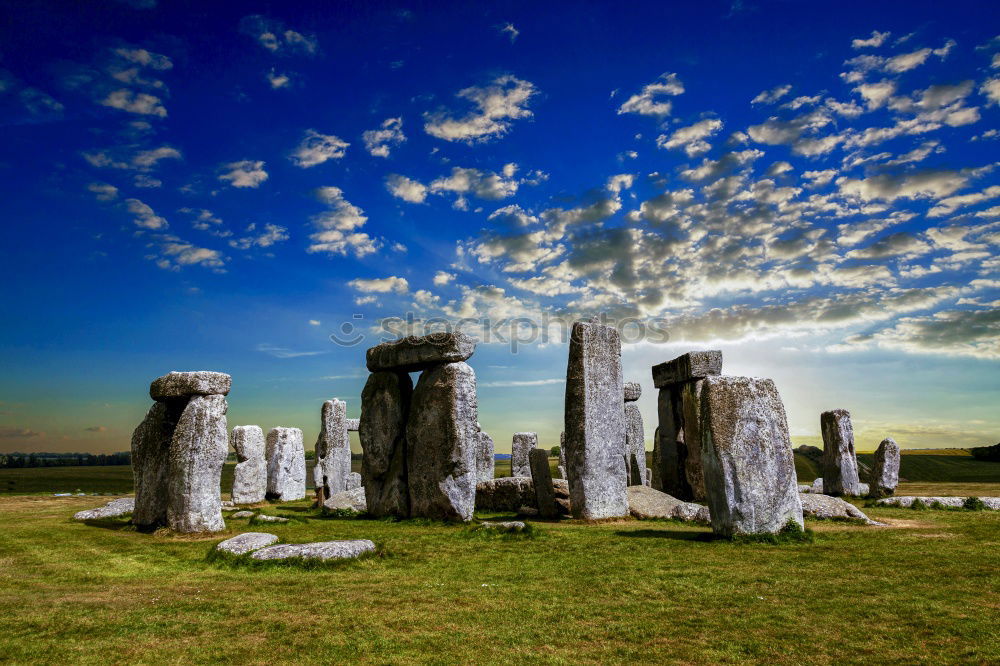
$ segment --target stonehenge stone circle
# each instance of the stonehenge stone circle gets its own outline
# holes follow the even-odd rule
[[[517,432],[513,434],[512,443],[511,468],[511,476],[520,477],[530,477],[531,475],[529,456],[531,450],[537,447],[537,434],[532,432]]]
[[[802,508],[798,491],[792,450],[784,407],[773,381],[758,378],[716,376],[704,378],[701,390],[702,450],[706,490],[713,532],[728,537],[740,534],[777,533],[791,521],[803,526]]]
[[[473,355],[476,344],[474,339],[464,333],[436,333],[420,337],[410,336],[394,341],[386,342],[369,349],[366,355],[366,365],[370,372],[390,371],[406,373],[425,370],[440,364],[463,362],[467,360]]]
[[[477,482],[487,481],[493,479],[495,475],[495,448],[493,440],[488,433],[482,431],[481,427],[477,424],[478,429],[476,457],[477,461]]]
[[[555,503],[555,493],[548,458],[548,451],[536,448],[531,450],[529,457],[531,477],[535,493],[537,506],[541,517],[546,518],[557,517],[559,513]]]
[[[853,496],[860,495],[859,476],[855,451],[853,429],[849,412],[842,408],[821,413],[821,428],[824,445],[822,473],[823,471],[823,494],[834,496],[846,495]]]
[[[234,504],[252,504],[264,501],[267,487],[267,468],[265,456],[265,439],[262,429],[257,425],[235,426],[230,434],[230,444],[235,451],[237,456],[231,497]]]
[[[407,478],[409,487],[411,515],[448,520],[470,521],[474,510],[477,476],[478,416],[475,373],[471,367],[462,361],[437,365],[423,371],[414,389],[406,429],[407,455]]]
[[[359,428],[359,437],[363,451],[362,468],[362,484],[365,489],[368,512],[375,517],[395,516],[404,518],[410,516],[410,504],[407,477],[407,455],[406,426],[413,389],[409,374],[385,371],[371,373],[362,392],[362,404]]]
[[[886,497],[894,494],[898,482],[900,463],[900,449],[897,443],[891,438],[885,438],[880,444],[874,455],[874,460],[869,487],[869,494],[875,497]]]
[[[136,494],[132,521],[142,530],[165,525],[178,532],[218,531],[224,529],[220,488],[221,470],[228,451],[227,404],[225,397],[231,387],[231,377],[223,373],[200,371],[196,372],[172,372],[153,381],[150,386],[150,396],[156,401],[133,434],[131,446],[133,474]]]
[[[567,368],[564,422],[568,480],[573,516],[590,520],[627,516],[629,511],[626,493],[627,479],[625,460],[625,423],[622,397],[624,393],[621,362],[621,340],[617,330],[594,321],[574,323],[571,332]]]
[[[268,476],[266,498],[278,501],[294,501],[305,497],[306,481],[306,467],[302,431],[298,428],[276,427],[267,434],[266,449]]]
[[[324,401],[321,410],[321,426],[315,446],[316,463],[314,474],[314,481],[318,490],[322,489],[322,496],[325,498],[346,490],[351,469],[351,455],[346,414],[346,402],[336,399]]]

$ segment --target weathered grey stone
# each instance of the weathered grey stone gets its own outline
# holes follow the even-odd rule
[[[874,455],[874,464],[871,475],[870,494],[876,497],[884,497],[894,494],[898,482],[900,463],[900,449],[897,443],[891,438],[885,438],[880,444]]]
[[[367,505],[365,491],[364,487],[360,487],[338,493],[328,498],[324,503],[324,508],[331,511],[338,510],[351,510],[359,513],[363,513],[367,511]]]
[[[133,513],[135,506],[135,497],[126,497],[112,500],[102,507],[93,509],[80,511],[74,514],[73,519],[80,521],[118,517]]]
[[[810,493],[823,494],[823,477],[818,477],[820,478],[815,479],[810,487]]]
[[[198,395],[227,395],[231,388],[231,376],[225,373],[205,371],[185,372],[173,371],[153,381],[150,387],[150,396],[155,401],[166,401]]]
[[[685,440],[681,384],[660,389],[658,395],[658,434],[654,442],[653,468],[654,478],[659,481],[653,487],[679,499],[688,500],[694,497],[686,472],[686,463],[688,456],[688,449]]]
[[[362,482],[365,489],[368,512],[375,517],[394,516],[406,518],[410,516],[410,504],[407,477],[407,459],[406,424],[409,412],[413,389],[409,375],[395,372],[377,372],[370,375],[363,390],[359,437],[363,451],[362,468]]]
[[[865,483],[858,483],[858,492],[857,497],[865,497],[869,495],[870,489],[869,484]]]
[[[344,540],[297,544],[285,544],[270,546],[254,552],[251,557],[257,560],[290,559],[295,558],[323,560],[345,559],[355,558],[365,553],[376,551],[373,541],[363,540]]]
[[[234,508],[235,508],[235,503],[230,500],[224,500],[220,502],[223,509],[224,510]]]
[[[351,472],[351,455],[346,418],[346,402],[336,399],[324,401],[321,410],[321,426],[315,446],[316,464],[313,478],[317,488],[322,487],[323,497],[329,497],[347,489],[348,477]]]
[[[674,519],[707,523],[711,520],[708,508],[702,505],[681,501],[667,494],[645,486],[630,486],[627,490],[630,512],[633,517],[640,519]]]
[[[646,454],[643,421],[638,406],[635,402],[625,402],[624,407],[624,416],[626,431],[627,476],[627,484],[631,486],[636,485],[646,485]]]
[[[141,529],[151,529],[167,523],[169,464],[169,455],[173,432],[185,406],[184,402],[163,403],[157,402],[149,410],[145,418],[134,431],[131,442],[131,456],[135,493],[135,505],[131,521]]]
[[[686,445],[686,456],[684,460],[684,472],[687,483],[690,488],[690,497],[696,501],[703,501],[707,498],[702,460],[701,407],[701,395],[704,379],[683,384],[680,389],[682,413],[682,424]]]
[[[849,412],[841,408],[821,413],[821,430],[824,443],[823,466],[823,494],[832,496],[847,495],[855,496],[860,495],[858,466],[855,453],[853,429]]]
[[[566,435],[567,471],[574,517],[591,520],[624,516],[628,515],[626,460],[620,337],[617,329],[594,322],[574,322],[571,333],[567,370],[564,424]]]
[[[778,532],[791,521],[801,526],[803,522],[800,498],[797,488],[793,456],[784,406],[772,380],[745,377],[707,377],[701,388],[702,452],[707,496],[713,531],[724,536]]]
[[[968,498],[956,496],[930,496],[926,497],[912,496],[896,496],[877,500],[875,504],[887,506],[891,506],[910,507],[915,500],[919,500],[926,506],[937,503],[947,507],[962,507]],[[1000,510],[1000,497],[980,497],[987,509],[992,510]]]
[[[623,386],[624,388],[624,402],[631,402],[638,401],[641,396],[642,391],[641,386],[638,382],[624,382]]]
[[[221,542],[216,546],[216,550],[231,553],[236,555],[240,555],[257,550],[275,543],[279,540],[278,536],[271,534],[255,532],[246,532]]]
[[[523,505],[535,505],[536,499],[533,484],[530,477],[502,477],[480,482],[476,486],[475,508],[482,511],[499,512],[515,512]]]
[[[537,444],[537,434],[532,432],[517,432],[513,434],[512,443],[511,468],[511,475],[517,477],[530,477],[531,475],[529,456],[532,449],[536,448]]]
[[[302,431],[297,428],[275,427],[267,435],[266,449],[268,470],[267,499],[279,501],[294,501],[305,497],[306,481],[306,467]]]
[[[472,519],[475,503],[477,471],[476,450],[478,445],[476,379],[473,369],[464,362],[437,365],[422,373],[414,390],[406,428],[407,454],[407,468],[411,516],[466,521]]]
[[[566,479],[566,464],[565,441],[565,432],[561,432],[560,435],[559,462],[558,464],[561,478]]]
[[[852,504],[840,498],[819,494],[808,493],[800,496],[803,515],[821,519],[853,519],[862,520],[869,524],[878,524]]]
[[[693,381],[707,377],[720,375],[722,367],[722,351],[712,350],[710,351],[695,351],[684,354],[670,361],[662,363],[652,367],[652,374],[654,386],[659,389],[668,386]]]
[[[227,400],[222,394],[193,396],[187,403],[174,431],[170,446],[168,479],[167,524],[173,530],[184,533],[213,532],[226,529],[221,512],[221,472],[228,453]]]
[[[360,419],[346,418],[346,424],[347,430],[351,432],[355,432],[359,430],[360,424]]]
[[[652,472],[651,468],[646,467],[645,481],[644,485],[648,487],[652,487]]]
[[[236,519],[251,518],[256,512],[249,510],[241,510],[233,513],[230,517]]]
[[[571,504],[569,490],[568,481],[564,479],[553,479],[552,481],[556,507],[560,514],[568,516],[571,515]]]
[[[653,466],[648,474],[648,478],[650,482],[650,487],[662,491],[663,485],[660,476],[661,463],[660,434],[661,430],[658,424],[654,430],[653,444],[652,461]]]
[[[566,480],[566,469],[564,465],[560,465],[556,468],[558,472],[560,479]]]
[[[267,466],[265,456],[265,439],[262,429],[257,425],[235,426],[230,434],[230,444],[237,454],[231,498],[235,504],[252,504],[262,502],[265,498],[267,483]]]
[[[260,514],[255,517],[257,521],[273,523],[286,523],[290,522],[288,518],[284,517],[264,514]]]
[[[480,429],[477,435],[477,450],[476,454],[477,464],[477,482],[487,481],[493,479],[495,475],[495,448],[493,440],[488,434]]]
[[[351,472],[348,476],[346,486],[346,490],[353,490],[363,488],[363,484],[361,474],[357,472]]]
[[[801,493],[810,493],[812,488],[810,485],[806,484],[798,484],[798,491]]]
[[[548,453],[544,449],[531,449],[529,458],[531,478],[536,498],[536,503],[540,516],[544,518],[555,518],[559,513],[555,503],[555,493],[548,458]]]
[[[526,528],[526,524],[521,521],[482,521],[479,526],[482,529],[491,530],[501,532],[523,532]]]
[[[426,370],[438,364],[463,362],[471,357],[475,351],[476,341],[468,335],[459,332],[449,333],[442,332],[419,337],[410,336],[394,341],[386,342],[368,349],[366,356],[367,369],[371,372],[389,371],[402,372],[412,372]]]

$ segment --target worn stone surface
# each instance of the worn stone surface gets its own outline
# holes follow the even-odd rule
[[[365,491],[364,487],[359,487],[338,493],[326,499],[324,503],[324,508],[331,511],[338,510],[351,510],[359,513],[363,513],[367,511],[367,505]]]
[[[475,508],[482,511],[501,512],[515,512],[523,505],[535,506],[536,500],[533,484],[530,477],[501,477],[486,481],[480,482],[476,485]]]
[[[459,362],[436,366],[422,372],[414,391],[406,428],[407,466],[411,516],[464,521],[470,520],[474,511],[477,476],[476,450],[478,445],[476,380],[474,371],[469,365]]]
[[[571,515],[571,504],[568,483],[566,479],[553,479],[552,481],[556,507],[560,514],[566,516]]]
[[[684,460],[684,472],[691,498],[696,501],[703,501],[707,498],[702,460],[701,407],[701,395],[704,379],[683,384],[680,390],[682,414],[682,425],[686,447],[686,456]]]
[[[511,475],[517,477],[530,477],[531,475],[529,456],[532,449],[536,448],[537,444],[537,434],[532,432],[515,432],[512,439]]]
[[[798,491],[801,493],[810,493],[812,488],[810,485],[806,484],[798,484]]]
[[[256,520],[264,522],[277,523],[286,523],[290,522],[288,518],[284,517],[264,514],[260,514],[256,516]]]
[[[561,478],[566,479],[566,463],[565,440],[565,433],[563,430],[560,434],[559,460],[558,465],[559,471]]]
[[[891,438],[885,438],[880,444],[874,455],[874,462],[871,475],[870,494],[876,497],[883,497],[893,495],[898,483],[900,463],[900,449],[897,443]]]
[[[221,542],[216,546],[216,550],[221,551],[228,552],[236,555],[240,555],[257,550],[275,543],[279,540],[278,536],[272,534],[256,532],[246,532]]]
[[[371,372],[389,371],[402,372],[413,372],[425,370],[438,364],[464,362],[473,355],[476,345],[475,340],[466,334],[456,333],[436,333],[420,337],[410,336],[401,339],[380,344],[367,350],[366,359],[367,368]]]
[[[555,493],[548,458],[548,453],[544,449],[532,449],[529,455],[530,472],[539,515],[544,518],[552,518],[558,516],[559,512],[555,502]]]
[[[832,496],[847,495],[855,496],[860,495],[858,466],[855,453],[853,429],[849,412],[842,408],[821,413],[821,428],[824,445],[823,462],[823,494]]]
[[[908,496],[896,496],[877,500],[876,504],[888,506],[893,506],[910,507],[915,500],[919,500],[928,506],[935,502],[948,507],[962,507],[967,499],[967,497],[952,496],[930,496],[926,497]],[[994,510],[1000,510],[1000,497],[980,497],[987,509]]]
[[[802,509],[798,491],[792,450],[784,407],[773,380],[744,377],[708,377],[702,381],[702,461],[713,532],[725,536],[779,532],[790,520],[802,525]]]
[[[306,486],[306,467],[302,432],[299,428],[275,427],[267,434],[266,451],[268,471],[267,498],[278,501],[291,501],[304,498]]]
[[[644,485],[648,487],[652,487],[652,469],[647,467],[645,471],[645,483]]]
[[[567,473],[574,517],[591,520],[624,516],[628,516],[626,459],[620,336],[616,329],[594,322],[575,322],[572,328],[568,355],[564,424],[566,439]]]
[[[265,439],[262,429],[257,425],[235,426],[230,434],[230,444],[237,454],[231,498],[235,504],[252,504],[262,502],[265,498],[267,483],[267,466],[265,456]]]
[[[413,387],[410,375],[392,372],[377,372],[370,375],[362,392],[362,401],[359,436],[363,454],[361,475],[369,514],[376,517],[393,516],[410,517],[410,504],[407,477],[407,456],[406,425],[412,397]]]
[[[184,372],[173,371],[154,380],[150,387],[150,396],[155,401],[166,401],[198,395],[227,395],[231,388],[231,376],[225,373],[206,371]]]
[[[862,520],[870,524],[878,524],[852,504],[840,498],[819,494],[808,493],[799,497],[804,515],[821,519],[853,519]]]
[[[346,487],[346,490],[353,490],[363,488],[363,483],[362,478],[360,473],[356,472],[351,472],[348,476]]]
[[[695,351],[684,354],[670,361],[659,364],[652,367],[652,374],[654,386],[659,389],[671,385],[683,383],[721,374],[722,364],[722,352],[717,350]]]
[[[237,519],[249,518],[253,517],[255,512],[250,510],[241,510],[233,513],[230,517]]]
[[[812,493],[823,494],[823,477],[818,478],[814,480],[810,487],[810,492]]]
[[[644,486],[629,486],[627,492],[631,516],[641,519],[674,519],[707,523],[711,520],[707,506],[682,501],[660,491]]]
[[[255,551],[251,557],[257,560],[267,560],[300,558],[304,559],[327,560],[355,558],[363,554],[375,551],[375,544],[369,540],[362,539],[358,540],[344,540],[320,542],[297,544],[283,544],[271,546]]]
[[[177,402],[169,404],[157,402],[151,407],[146,416],[133,433],[131,444],[131,461],[135,492],[135,505],[131,521],[141,529],[149,529],[166,524],[169,469],[169,453],[173,432],[186,404]]]
[[[346,426],[347,430],[351,432],[355,432],[359,430],[360,424],[360,419],[354,418],[346,418]]]
[[[638,401],[641,396],[642,391],[641,386],[638,382],[624,382],[623,386],[624,402],[631,402]]]
[[[345,402],[337,399],[324,401],[321,410],[321,425],[315,446],[316,464],[314,478],[317,488],[322,485],[324,498],[347,490],[348,478],[351,472],[351,454],[348,433]]]
[[[80,521],[119,517],[133,512],[135,505],[135,497],[126,497],[112,500],[102,507],[80,511],[74,514],[73,519]]]
[[[526,524],[521,521],[484,521],[480,523],[479,527],[483,529],[492,530],[502,532],[523,532],[526,528]]]
[[[490,435],[480,429],[477,435],[477,448],[476,452],[477,468],[477,482],[487,481],[493,479],[495,474],[495,449],[494,442]]]
[[[638,405],[634,402],[625,402],[624,407],[624,416],[626,431],[627,481],[628,485],[646,485],[646,453],[644,437],[644,430],[642,418]]]
[[[654,452],[653,461],[654,477],[660,484],[653,487],[679,499],[688,500],[694,498],[686,472],[686,463],[688,456],[688,448],[685,442],[685,433],[683,425],[682,386],[672,386],[658,390],[658,435],[654,444]]]
[[[226,529],[221,510],[221,474],[228,452],[227,401],[223,395],[195,395],[188,401],[173,433],[168,460],[168,482],[167,525],[175,531],[184,533],[213,532]]]

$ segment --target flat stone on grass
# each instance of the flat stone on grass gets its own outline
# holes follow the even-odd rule
[[[239,519],[245,518],[249,518],[253,516],[255,512],[248,510],[241,510],[237,511],[229,517]]]
[[[629,486],[627,490],[630,512],[633,517],[640,519],[673,519],[708,523],[710,519],[708,507],[694,503],[686,502],[675,498],[670,495],[646,486]]]
[[[375,545],[372,541],[364,539],[357,540],[342,540],[297,544],[285,544],[269,546],[253,553],[252,558],[256,560],[277,560],[299,558],[324,561],[355,558],[365,553],[375,552]]]
[[[852,519],[864,521],[868,524],[882,524],[874,521],[852,504],[840,498],[819,494],[810,493],[799,496],[802,507],[803,515],[821,519]]]
[[[363,513],[367,511],[367,506],[365,488],[358,487],[353,489],[337,493],[326,499],[324,503],[324,508],[329,511],[344,510],[351,510],[359,513]]]
[[[240,555],[266,547],[278,541],[279,537],[273,534],[254,532],[248,532],[236,536],[221,542],[216,547],[217,551],[227,552],[236,555]]]
[[[284,517],[268,515],[264,514],[261,514],[256,517],[257,521],[276,523],[288,523],[289,519]]]
[[[127,497],[125,498],[119,498],[111,501],[103,507],[77,512],[73,515],[74,520],[82,521],[118,517],[132,513],[134,509],[135,503],[134,497]]]
[[[526,528],[526,524],[521,521],[485,521],[480,524],[480,528],[500,532],[523,532]]]

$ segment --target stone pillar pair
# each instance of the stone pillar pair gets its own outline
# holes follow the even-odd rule
[[[637,403],[641,395],[641,385],[636,382],[624,382],[624,415],[626,431],[626,460],[627,482],[629,486],[638,485],[648,485],[646,473],[646,459],[643,421]]]
[[[855,451],[853,428],[850,413],[842,408],[821,413],[820,423],[824,446],[823,461],[823,494],[833,496],[859,496],[863,494]],[[875,453],[869,489],[869,494],[876,497],[882,497],[892,495],[898,482],[900,455],[898,444],[890,437],[882,441]]]
[[[155,402],[133,434],[131,445],[132,464],[136,497],[132,520],[135,525],[146,530],[162,526],[186,533],[219,531],[226,528],[221,513],[220,481],[222,468],[228,453],[227,402],[225,397],[231,388],[231,377],[221,372],[172,372],[153,381],[150,387],[150,396]]]
[[[477,423],[476,373],[465,362],[475,351],[475,340],[461,333],[441,333],[420,337],[412,336],[372,347],[367,351],[366,364],[371,374],[363,391],[359,434],[363,451],[362,475],[369,513],[376,516],[421,517],[466,521],[471,520],[475,502],[475,487],[480,473],[477,452],[482,441]],[[415,389],[407,373],[421,371]]]

